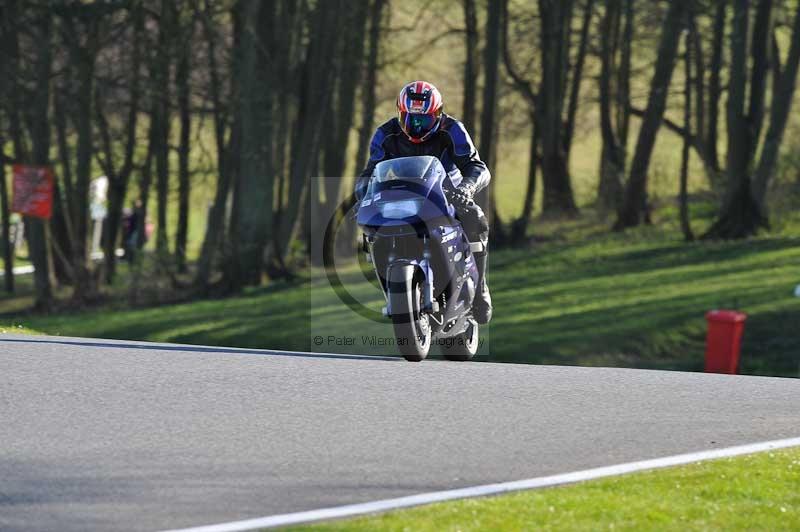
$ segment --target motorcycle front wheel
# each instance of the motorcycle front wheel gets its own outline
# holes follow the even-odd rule
[[[432,333],[428,315],[421,312],[422,304],[422,289],[420,281],[414,270],[413,266],[393,267],[390,280],[391,314],[398,350],[407,361],[418,362],[426,358],[430,349]]]

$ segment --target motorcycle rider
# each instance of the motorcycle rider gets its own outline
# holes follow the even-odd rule
[[[479,276],[478,287],[473,304],[473,315],[479,324],[489,323],[492,313],[492,303],[486,279],[488,234],[489,226],[483,211],[474,201],[474,195],[488,185],[491,175],[486,165],[480,158],[477,150],[463,124],[443,112],[443,102],[441,94],[435,86],[425,81],[415,81],[404,86],[400,92],[396,103],[398,116],[387,121],[376,130],[370,145],[370,156],[366,166],[356,181],[355,190],[356,200],[360,202],[365,194],[375,166],[382,161],[400,157],[428,155],[438,157],[448,173],[457,168],[464,177],[458,187],[444,191],[455,209],[470,242],[483,242],[483,251],[474,253]]]

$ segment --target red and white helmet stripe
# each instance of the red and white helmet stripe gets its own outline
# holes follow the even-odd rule
[[[441,94],[433,84],[425,81],[414,81],[404,86],[398,95],[397,104],[398,117],[402,128],[411,141],[417,143],[424,141],[437,131],[440,123],[443,106],[443,100]],[[410,117],[417,115],[430,115],[423,123],[415,119],[416,125],[410,126]]]
[[[397,112],[424,113],[437,113],[441,111],[443,101],[440,91],[432,84],[425,81],[414,81],[404,86],[398,95],[397,104]]]

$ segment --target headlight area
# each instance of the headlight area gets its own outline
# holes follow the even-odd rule
[[[384,218],[391,219],[401,219],[414,216],[418,214],[422,207],[424,199],[416,199],[412,200],[405,200],[380,203],[378,205],[381,214]]]

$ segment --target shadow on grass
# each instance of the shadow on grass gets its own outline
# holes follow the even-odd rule
[[[782,238],[737,242],[719,242],[671,243],[630,250],[620,253],[615,251],[623,248],[607,246],[595,247],[590,243],[578,244],[560,244],[543,247],[539,256],[541,268],[537,268],[537,277],[532,277],[525,272],[515,273],[519,264],[528,262],[527,253],[538,253],[536,248],[504,254],[500,259],[490,259],[490,270],[495,271],[509,269],[509,274],[502,277],[503,286],[518,283],[542,285],[611,276],[623,277],[630,274],[644,274],[648,272],[695,266],[709,266],[708,276],[718,276],[728,272],[742,270],[744,266],[735,262],[750,256],[761,259],[765,253],[794,249],[800,244],[797,239]],[[720,264],[731,263],[730,267],[720,270]],[[695,276],[700,273],[694,270],[691,275]],[[686,275],[679,271],[673,275]]]
[[[632,304],[610,304],[604,307],[585,310],[567,310],[555,316],[509,323],[500,321],[493,328],[491,361],[579,365],[603,365],[690,371],[703,371],[706,325],[703,315],[709,304],[709,294],[699,293],[680,297],[668,296]],[[740,367],[740,373],[800,377],[800,358],[797,354],[797,332],[800,328],[800,308],[789,308],[779,312],[754,312],[746,324]],[[735,287],[714,292],[714,298],[729,299],[738,298],[746,305],[755,307],[769,302],[775,296],[756,286],[746,289]]]
[[[800,308],[788,308],[779,311],[758,313],[748,317],[745,328],[742,349],[741,372],[791,377],[800,377]]]

